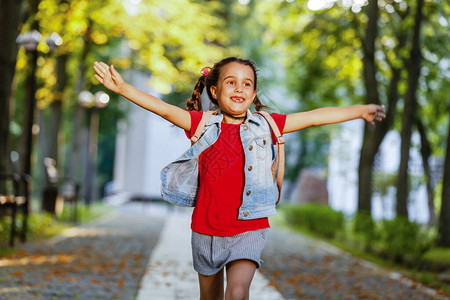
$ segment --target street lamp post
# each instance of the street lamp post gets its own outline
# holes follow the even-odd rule
[[[88,151],[86,167],[85,186],[84,196],[86,205],[90,205],[93,198],[97,197],[96,170],[97,170],[96,165],[98,149],[99,114],[99,109],[106,107],[109,101],[109,97],[106,93],[99,91],[94,95],[88,91],[82,91],[79,96],[79,102],[83,107],[87,108],[90,116],[89,130],[88,135]]]

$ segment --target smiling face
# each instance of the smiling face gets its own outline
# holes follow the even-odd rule
[[[247,111],[250,107],[256,95],[254,72],[250,66],[236,62],[231,62],[224,66],[221,70],[219,78],[217,82],[217,86],[211,86],[211,94],[217,101],[220,109],[224,114],[224,122],[231,123],[232,118],[227,118],[227,114],[234,117],[245,117]]]

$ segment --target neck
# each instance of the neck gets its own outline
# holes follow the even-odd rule
[[[238,124],[242,123],[245,119],[246,117],[246,113],[245,113],[241,116],[234,116],[224,111],[221,111],[224,116],[224,120],[223,118],[224,123],[233,124]]]

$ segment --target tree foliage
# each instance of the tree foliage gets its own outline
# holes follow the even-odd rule
[[[59,134],[64,146],[76,138],[72,130],[85,125],[77,113],[78,94],[82,90],[98,91],[102,88],[96,84],[90,67],[95,59],[111,63],[121,70],[131,68],[151,73],[150,87],[170,101],[181,105],[189,94],[201,68],[229,55],[245,56],[255,61],[260,71],[259,93],[264,103],[277,111],[286,113],[329,106],[374,102],[386,105],[388,119],[377,127],[366,127],[366,139],[371,143],[362,170],[367,171],[366,184],[359,187],[367,196],[360,205],[370,211],[373,160],[388,130],[400,130],[400,121],[407,104],[405,96],[408,89],[407,68],[411,63],[411,42],[413,34],[415,2],[399,0],[375,1],[374,18],[370,17],[368,2],[323,0],[277,1],[234,1],[178,0],[170,1],[92,0],[41,0],[37,12],[29,17],[20,27],[22,32],[28,32],[37,21],[44,38],[39,45],[37,101],[39,108],[50,120],[52,104],[58,101],[62,103],[60,113],[64,116]],[[430,145],[430,173],[435,184],[441,181],[442,172],[433,176],[443,163],[448,128],[450,60],[449,55],[449,21],[450,5],[445,1],[424,1],[420,43],[421,67],[415,94],[417,98],[417,119],[421,121]],[[298,133],[297,142],[290,150],[295,162],[289,164],[287,175],[294,179],[302,166],[325,166],[331,127],[304,130]],[[13,148],[17,148],[21,127],[23,90],[29,65],[25,51],[21,50],[17,58],[14,99],[12,103],[13,119],[10,124]],[[101,141],[113,140],[116,119],[124,113],[114,100],[104,111],[105,129]],[[64,43],[52,52],[44,39],[57,31]],[[367,70],[367,58],[373,59],[372,70]],[[373,36],[367,36],[370,25],[375,30]],[[373,43],[373,49],[367,51],[369,37]],[[63,72],[66,76],[65,85],[61,86]],[[112,153],[114,148],[110,144],[106,147]]]
[[[223,54],[223,46],[228,41],[222,29],[223,20],[209,13],[217,6],[214,2],[208,3],[197,3],[189,0],[163,1],[158,0],[141,2],[131,1],[41,0],[37,12],[29,11],[29,18],[21,27],[21,32],[32,30],[33,24],[38,24],[43,38],[38,46],[39,55],[36,74],[38,86],[36,93],[37,105],[42,119],[40,135],[42,143],[35,149],[40,151],[39,157],[47,156],[51,148],[57,148],[56,156],[81,159],[81,155],[70,154],[70,151],[81,151],[80,130],[84,124],[84,114],[78,107],[78,95],[83,90],[98,91],[91,66],[96,59],[115,64],[120,69],[132,68],[152,73],[152,79],[149,83],[156,92],[165,94],[175,91],[186,90],[206,61],[219,59]],[[22,48],[18,56],[16,68],[16,87],[12,105],[14,118],[11,123],[16,133],[13,137],[13,151],[19,147],[18,140],[22,131],[21,124],[23,114],[21,102],[23,97],[22,90],[29,65],[26,53]],[[47,44],[47,39],[55,32],[62,38],[63,43],[53,51]],[[120,108],[112,103],[106,109],[110,115],[121,116]],[[114,149],[108,146],[109,154],[103,157],[110,160]],[[115,128],[115,120],[104,118],[110,122],[108,128]],[[66,163],[68,171],[74,168],[73,163]],[[53,121],[58,118],[63,120],[62,124]],[[40,170],[33,174],[39,178]],[[76,144],[74,148],[69,146],[72,142]],[[116,131],[110,132],[112,139]],[[63,142],[59,147],[58,140]]]

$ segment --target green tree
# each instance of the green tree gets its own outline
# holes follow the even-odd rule
[[[443,247],[450,247],[450,122],[448,126],[448,131],[446,152],[445,161],[443,171],[442,199],[441,210],[439,221],[438,234],[438,238],[437,245]]]
[[[387,119],[375,126],[365,125],[359,168],[359,183],[358,210],[371,213],[372,180],[375,157],[386,134],[393,128],[399,128],[395,115],[409,111],[411,99],[419,97],[421,109],[425,111],[433,110],[434,115],[428,113],[420,114],[427,133],[431,136],[432,153],[438,155],[433,129],[441,125],[444,110],[432,109],[431,101],[439,106],[444,99],[439,94],[440,88],[447,89],[443,83],[446,70],[436,64],[446,56],[448,46],[438,42],[447,39],[445,20],[449,5],[442,2],[424,2],[424,8],[428,15],[423,23],[414,20],[420,20],[420,5],[404,1],[386,2],[369,1],[367,5],[360,6],[337,2],[316,11],[305,9],[309,4],[315,4],[311,1],[299,1],[295,3],[282,2],[278,3],[258,2],[254,9],[263,20],[257,20],[267,27],[261,35],[264,44],[270,45],[278,53],[277,57],[284,67],[285,73],[282,79],[286,79],[288,89],[300,104],[296,109],[305,110],[319,106],[348,104],[361,102],[385,104]],[[418,73],[419,67],[418,49],[426,54],[422,64],[428,69],[426,74]],[[405,149],[410,147],[410,138],[404,137]],[[424,34],[420,40],[418,33],[422,26]],[[405,188],[406,183],[401,182],[401,188]],[[366,91],[360,91],[363,83]],[[407,123],[405,130],[413,125]],[[277,10],[277,14],[270,13]]]
[[[82,147],[84,143],[80,129],[84,127],[85,111],[77,103],[79,93],[83,90],[99,90],[93,77],[92,64],[96,59],[112,63],[123,70],[132,67],[152,74],[151,86],[155,90],[164,94],[174,91],[181,91],[191,87],[186,83],[192,81],[206,61],[221,58],[226,38],[221,28],[223,24],[221,19],[209,13],[215,8],[216,3],[199,3],[188,0],[164,1],[155,0],[139,3],[114,0],[104,1],[89,1],[41,0],[38,11],[33,14],[34,20],[38,21],[43,37],[56,32],[63,38],[63,44],[50,54],[45,42],[40,43],[39,48],[41,55],[37,74],[39,85],[36,95],[38,107],[44,119],[40,133],[42,143],[39,148],[41,155],[60,159],[62,146],[71,145],[63,148],[66,152],[66,176],[81,178],[80,164]],[[21,74],[26,73],[26,64],[23,55],[19,55],[19,62],[17,72],[18,86],[23,86]],[[109,105],[107,110],[116,117],[120,115],[118,105]],[[16,116],[20,118],[21,110],[16,105]],[[70,121],[63,121],[63,115],[69,116]],[[59,166],[63,165],[65,161],[60,161]],[[27,24],[24,30],[32,26]],[[132,51],[136,55],[129,55]],[[108,130],[108,134],[115,134]]]
[[[302,1],[297,3],[261,3],[257,10],[260,16],[265,16],[267,30],[262,35],[264,43],[270,45],[272,56],[275,63],[272,69],[274,77],[272,81],[279,86],[283,85],[291,99],[295,99],[295,104],[278,99],[284,106],[282,111],[287,112],[311,110],[323,106],[347,105],[358,101],[360,97],[359,78],[358,74],[361,67],[360,60],[355,51],[360,45],[351,22],[352,17],[349,12],[336,7],[316,12],[306,9],[307,1]],[[296,159],[287,166],[287,177],[294,181],[303,167],[322,167],[326,165],[330,135],[338,127],[326,126],[296,132],[297,140],[290,143],[287,154]],[[270,13],[277,10],[278,14]]]
[[[10,137],[9,130],[11,89],[15,71],[16,59],[18,48],[17,49],[16,39],[19,33],[18,27],[22,20],[23,7],[24,1],[22,0],[14,1],[0,0],[0,39],[3,43],[0,43],[0,146],[0,170],[5,173],[11,169],[10,160]]]
[[[397,192],[396,211],[398,216],[408,217],[408,212],[407,208],[409,192],[408,183],[408,166],[411,143],[411,137],[414,126],[416,122],[417,100],[418,81],[420,76],[421,62],[422,57],[420,52],[421,42],[421,32],[423,13],[423,0],[418,0],[415,9],[413,31],[413,33],[408,61],[406,65],[408,77],[407,81],[408,87],[404,99],[404,108],[402,121],[401,138],[401,157],[397,183]]]

